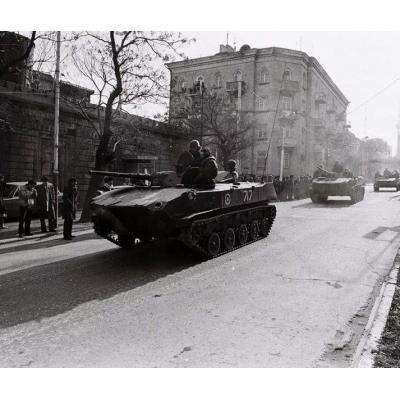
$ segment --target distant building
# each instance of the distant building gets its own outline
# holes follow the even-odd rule
[[[311,174],[317,164],[323,163],[330,168],[336,160],[333,156],[344,158],[346,151],[351,152],[352,143],[348,148],[341,147],[343,137],[349,132],[346,123],[346,112],[349,101],[315,58],[301,51],[273,47],[258,49],[245,45],[238,51],[229,46],[220,45],[220,51],[215,55],[166,64],[171,74],[170,103],[170,120],[174,119],[188,90],[198,81],[204,82],[206,90],[229,95],[237,98],[237,106],[240,112],[252,113],[255,124],[250,133],[250,147],[240,155],[241,172],[262,175],[268,149],[267,172],[278,175],[280,170],[281,149],[284,145],[284,175],[296,175]]]

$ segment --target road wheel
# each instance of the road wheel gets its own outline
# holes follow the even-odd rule
[[[227,250],[231,250],[234,246],[235,242],[235,233],[233,229],[234,228],[229,228],[225,231],[223,240],[224,244],[224,248]]]
[[[374,185],[374,192],[378,192],[379,191],[379,187],[378,187]]]
[[[328,197],[329,196],[320,196],[319,201],[323,203],[327,201]]]
[[[250,225],[250,236],[251,240],[256,240],[258,238],[259,234],[259,227],[258,222],[257,220],[253,220]]]
[[[120,247],[124,248],[128,248],[131,247],[134,243],[134,239],[132,236],[128,235],[118,235],[116,244],[117,243]]]
[[[248,237],[248,230],[246,224],[242,224],[239,226],[238,235],[238,241],[240,245],[244,245],[247,241]]]
[[[266,217],[264,217],[261,221],[261,227],[260,232],[262,236],[267,236],[269,232],[271,224],[269,219]]]
[[[209,236],[207,243],[207,251],[210,256],[215,257],[220,252],[221,242],[218,233],[214,232]]]

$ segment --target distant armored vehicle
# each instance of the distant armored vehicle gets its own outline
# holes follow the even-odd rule
[[[332,173],[330,177],[319,177],[313,180],[310,193],[311,200],[315,203],[322,203],[326,202],[329,196],[349,196],[351,200],[352,204],[356,203],[364,199],[365,189],[362,183],[362,179],[359,177],[336,177],[336,174]]]
[[[400,181],[398,178],[392,177],[390,178],[378,177],[375,179],[374,186],[374,192],[378,192],[380,188],[395,188],[397,192],[398,191],[400,187]]]
[[[122,187],[95,197],[91,203],[95,233],[122,247],[128,247],[134,245],[137,239],[144,241],[166,238],[175,238],[207,257],[211,258],[268,236],[276,215],[276,208],[268,202],[276,198],[273,182],[259,183],[248,182],[230,183],[216,183],[214,189],[200,189],[193,187],[189,188],[177,183],[178,179],[175,172],[168,172],[151,175],[95,171],[90,173],[129,178],[141,182],[148,181],[150,185],[136,185]]]

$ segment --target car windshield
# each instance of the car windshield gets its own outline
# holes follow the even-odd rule
[[[16,190],[18,187],[17,185],[7,184],[5,186],[4,197],[13,197],[15,194]]]

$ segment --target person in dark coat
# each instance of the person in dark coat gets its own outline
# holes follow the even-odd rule
[[[7,213],[4,200],[6,183],[5,180],[4,176],[0,174],[0,229],[5,229],[8,227],[4,225],[4,220],[7,216]]]
[[[37,192],[35,188],[36,184],[35,180],[29,180],[25,186],[20,187],[18,192],[20,201],[19,230],[18,228],[19,237],[23,237],[23,235],[28,236],[32,235],[30,229],[31,222],[33,209],[37,198]]]
[[[78,186],[76,178],[70,178],[68,182],[68,186],[65,187],[63,191],[63,213],[64,223],[63,232],[64,240],[71,240],[74,236],[72,235],[72,231],[73,221],[76,217],[77,203],[77,194]]]
[[[56,196],[54,186],[49,182],[47,177],[43,175],[41,184],[36,186],[37,194],[37,207],[39,212],[41,227],[41,232],[47,232],[47,229],[45,220],[48,219],[48,228],[50,232],[55,232],[56,223],[55,218]]]

